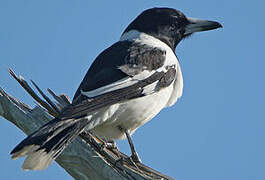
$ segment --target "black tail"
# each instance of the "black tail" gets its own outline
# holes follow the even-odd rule
[[[13,159],[15,159],[25,155],[27,156],[22,167],[24,169],[42,170],[47,168],[54,159],[79,135],[85,128],[88,122],[88,118],[73,119],[61,120],[57,118],[52,120],[30,135],[14,148],[11,153]]]

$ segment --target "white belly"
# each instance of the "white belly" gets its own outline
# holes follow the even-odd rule
[[[112,107],[99,114],[105,113],[105,116],[110,113],[111,115],[105,122],[100,125],[95,127],[93,130],[97,135],[108,140],[118,139],[122,139],[126,138],[125,134],[121,131],[119,127],[121,127],[128,130],[130,134],[133,134],[135,130],[150,120],[164,108],[167,104],[173,90],[173,85],[163,89],[156,93],[146,96],[128,101],[120,104],[112,105]],[[116,111],[113,113],[107,111],[112,111]]]

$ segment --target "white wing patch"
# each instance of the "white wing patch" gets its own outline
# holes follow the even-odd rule
[[[81,88],[81,94],[82,94],[90,98],[106,93],[112,91],[123,88],[129,86],[133,85],[133,84],[137,83],[136,81],[132,81],[132,78],[130,77],[126,78],[124,78],[120,80],[105,86],[98,88],[94,90],[88,91],[83,91]]]
[[[158,80],[153,83],[148,85],[143,88],[143,94],[148,95],[153,93],[154,92],[155,92],[156,87],[159,81]]]
[[[82,94],[90,98],[101,95],[105,93],[110,92],[115,90],[120,89],[131,86],[140,81],[147,78],[157,71],[151,71],[145,70],[140,73],[132,77],[130,77],[124,78],[120,80],[105,86],[99,88],[91,91],[85,91],[81,90],[81,94]]]

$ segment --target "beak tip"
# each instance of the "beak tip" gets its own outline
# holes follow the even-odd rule
[[[211,22],[212,29],[224,28],[223,27],[223,25],[221,23],[214,21],[208,21]]]
[[[223,28],[223,25],[222,24],[218,22],[218,28]]]

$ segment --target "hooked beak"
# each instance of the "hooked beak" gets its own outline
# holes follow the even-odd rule
[[[189,22],[189,24],[185,26],[185,31],[184,35],[188,35],[193,33],[195,32],[206,31],[215,29],[220,28],[222,28],[222,25],[220,23],[213,21],[204,20],[193,18],[187,18]]]

